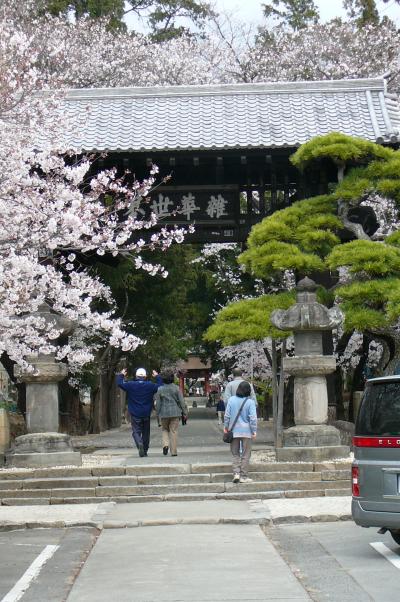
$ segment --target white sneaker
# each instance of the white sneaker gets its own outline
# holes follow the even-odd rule
[[[235,474],[233,478],[233,483],[239,483],[241,481],[240,476],[239,474]]]
[[[248,477],[241,477],[240,479],[240,483],[252,483],[253,481],[254,480]]]

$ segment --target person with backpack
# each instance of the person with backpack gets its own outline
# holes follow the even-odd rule
[[[233,438],[230,444],[230,447],[233,458],[232,469],[233,467],[233,483],[248,483],[253,481],[248,477],[248,473],[252,447],[252,441],[256,438],[257,430],[257,413],[255,401],[251,396],[251,385],[246,381],[241,381],[236,390],[236,394],[230,397],[227,403],[224,419],[224,432],[233,431]]]

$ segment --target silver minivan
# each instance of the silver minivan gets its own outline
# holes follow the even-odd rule
[[[355,435],[353,439],[354,453],[354,461],[352,467],[352,515],[356,524],[365,527],[381,527],[381,533],[389,530],[396,543],[400,544],[400,375],[368,379],[361,402],[355,426]]]

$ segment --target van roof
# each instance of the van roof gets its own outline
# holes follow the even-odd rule
[[[367,380],[367,384],[369,383],[373,383],[391,381],[399,381],[400,379],[400,374],[395,374],[397,375],[391,375],[373,378]]]

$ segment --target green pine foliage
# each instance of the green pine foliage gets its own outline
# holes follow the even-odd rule
[[[384,277],[390,276],[400,272],[400,249],[390,245],[380,242],[365,240],[356,240],[348,243],[337,246],[328,257],[326,263],[330,269],[336,269],[340,267],[347,267],[350,273],[356,275],[363,275],[369,277],[375,277],[379,276]]]
[[[345,200],[353,204],[358,203],[371,192],[376,192],[399,203],[400,201],[400,151],[393,151],[390,149],[384,149],[391,151],[389,156],[386,160],[372,161],[367,167],[351,169],[344,179],[337,187],[334,193],[335,197]]]
[[[294,30],[300,30],[318,22],[319,20],[319,12],[314,0],[267,0],[263,5],[264,13],[266,18],[273,17],[278,20],[282,25],[287,26]]]
[[[356,168],[349,171],[349,172],[344,179],[336,188],[333,194],[338,199],[344,200],[350,204],[358,204],[362,198],[373,192],[373,184],[370,178],[366,177],[365,168]]]
[[[394,152],[393,150],[359,138],[351,137],[341,133],[334,132],[327,135],[316,137],[301,146],[291,158],[292,163],[300,170],[304,170],[307,166],[316,161],[325,160],[329,159],[338,165],[347,164],[360,164],[367,163],[373,159],[379,159],[386,160],[390,159]]]
[[[42,4],[42,13],[46,10],[51,14],[57,16],[62,16],[68,19],[71,14],[77,19],[88,17],[95,19],[98,18],[105,18],[109,20],[110,26],[117,28],[124,28],[123,18],[125,11],[124,0],[46,0],[38,3],[40,8]]]
[[[239,260],[254,276],[265,279],[271,277],[284,270],[290,269],[305,273],[324,270],[326,266],[323,259],[340,242],[337,233],[343,225],[336,214],[337,210],[336,200],[325,195],[298,202],[290,207],[275,213],[253,227],[248,240],[248,249],[240,255]]]
[[[395,232],[388,236],[387,237],[385,241],[386,243],[397,247],[400,247],[400,231],[395,231]]]
[[[345,318],[345,330],[350,331],[355,329],[361,332],[379,330],[387,330],[390,326],[396,322],[400,313],[400,279],[395,277],[385,279],[362,281],[356,281],[351,284],[337,288],[336,293],[341,301],[341,306],[344,312]]]
[[[285,338],[291,333],[286,333],[275,328],[270,321],[270,317],[272,312],[277,309],[288,309],[295,301],[295,296],[294,292],[286,292],[281,294],[269,295],[264,295],[254,299],[247,299],[229,304],[217,313],[214,323],[208,329],[204,338],[208,341],[218,341],[224,346],[236,344],[248,340],[262,340],[267,337],[271,337],[276,339]]]
[[[363,27],[370,24],[377,25],[380,23],[380,17],[375,0],[344,0],[343,5],[347,12],[350,18],[354,20],[359,27]]]
[[[88,17],[92,19],[103,18],[107,19],[111,28],[127,29],[124,20],[125,13],[133,13],[148,25],[150,38],[158,42],[177,37],[192,31],[185,23],[192,24],[198,29],[202,29],[206,21],[214,14],[209,3],[202,0],[37,0],[39,15],[48,12],[53,15],[70,19],[71,15],[76,19]]]

